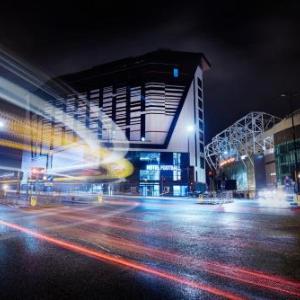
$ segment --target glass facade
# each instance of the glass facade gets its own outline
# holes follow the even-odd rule
[[[131,186],[136,183],[136,189],[139,194],[146,196],[157,196],[162,194],[178,196],[186,196],[188,190],[189,174],[188,155],[187,153],[167,152],[150,152],[143,151],[139,152],[129,152],[127,157],[133,164],[135,168],[134,174],[127,179]]]
[[[186,186],[180,186],[174,185],[173,188],[173,195],[176,196],[185,196],[187,195],[188,187]]]
[[[181,180],[181,168],[180,170],[181,162],[181,153],[173,153],[173,167],[174,165],[173,174],[173,180],[176,181]]]
[[[283,143],[275,145],[276,168],[277,178],[277,179],[280,184],[284,184],[284,181],[285,177],[288,177],[294,180],[295,180],[295,154],[294,145],[293,141],[288,141]],[[296,139],[297,159],[297,163],[299,166],[300,162],[300,139],[298,139],[297,141]]]
[[[154,181],[158,181],[160,178],[160,174],[159,170],[140,170],[140,180],[143,181],[149,181],[147,180]]]
[[[159,164],[160,162],[160,153],[152,152],[140,152],[139,155],[140,160],[143,161],[151,162]]]

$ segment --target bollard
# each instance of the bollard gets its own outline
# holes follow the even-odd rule
[[[98,194],[97,199],[99,203],[103,203],[103,195],[101,195],[103,194],[99,195]]]
[[[200,194],[198,197],[198,201],[201,202],[205,201],[204,200],[204,198],[203,194]]]
[[[30,199],[30,204],[33,208],[34,207],[37,205],[37,196],[31,196]]]

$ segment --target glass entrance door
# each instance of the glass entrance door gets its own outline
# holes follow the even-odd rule
[[[157,184],[149,185],[141,184],[140,187],[140,192],[142,196],[159,196],[160,190],[159,185]]]

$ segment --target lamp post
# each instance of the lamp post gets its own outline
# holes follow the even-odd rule
[[[288,98],[289,104],[290,116],[291,114],[292,128],[293,143],[294,161],[295,159],[294,166],[295,170],[294,171],[294,175],[296,186],[297,188],[296,193],[300,193],[299,177],[298,160],[297,154],[296,137],[296,133],[294,119],[294,115],[293,98],[300,95],[300,93],[296,93],[292,94],[283,93],[282,95],[281,93],[281,97]]]

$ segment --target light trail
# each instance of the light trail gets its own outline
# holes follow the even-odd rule
[[[200,260],[196,258],[181,255],[181,254],[158,249],[151,247],[142,245],[123,238],[117,237],[107,234],[100,234],[97,232],[89,232],[79,229],[75,229],[77,236],[72,232],[68,232],[76,238],[84,235],[86,242],[87,234],[91,237],[95,236],[95,241],[99,241],[99,237],[101,242],[108,247],[113,247],[118,250],[122,249],[123,251],[132,252],[140,255],[158,259],[165,262],[178,265],[191,266],[191,268],[206,272],[225,278],[252,285],[261,289],[267,289],[273,292],[277,292],[300,298],[300,283],[295,281],[289,280],[285,278],[239,267],[205,260]]]
[[[97,135],[88,128],[87,128],[78,120],[70,116],[48,102],[23,88],[11,82],[0,76],[0,94],[3,99],[26,110],[29,107],[24,100],[28,98],[30,105],[30,111],[50,121],[52,116],[56,121],[61,123],[72,130],[81,140],[89,151],[88,152],[94,157],[84,164],[82,162],[68,166],[57,168],[56,166],[52,172],[63,171],[68,171],[85,167],[97,167],[100,165],[107,164],[115,162],[124,157],[128,149],[128,141],[123,131],[107,116],[102,112],[100,112],[100,117],[104,123],[105,120],[111,125],[113,125],[120,140],[122,140],[124,146],[124,150],[122,153],[111,148],[107,150],[104,158],[99,155],[99,149],[104,149],[104,147],[99,145]]]
[[[160,270],[151,268],[142,264],[129,260],[123,258],[117,257],[81,246],[74,243],[68,242],[43,234],[37,232],[29,229],[20,225],[0,220],[0,224],[5,226],[19,231],[26,234],[68,250],[96,259],[103,262],[108,262],[112,264],[118,265],[132,269],[136,271],[140,271],[170,281],[184,285],[218,296],[229,299],[236,300],[245,299],[245,298],[230,292],[226,291],[204,284],[170,273]]]
[[[97,169],[100,167],[108,171],[108,176],[75,176],[72,181],[81,181],[107,179],[117,179],[129,176],[133,171],[133,167],[130,162],[125,159],[129,144],[124,132],[113,120],[97,107],[89,106],[91,114],[97,114],[102,123],[102,130],[114,130],[114,140],[111,141],[112,147],[106,148],[98,139],[98,135],[75,116],[64,111],[49,99],[61,101],[61,92],[63,91],[67,94],[77,95],[79,99],[87,105],[86,99],[82,98],[80,94],[62,82],[57,82],[50,88],[43,84],[51,79],[18,60],[8,53],[0,48],[0,64],[6,69],[15,74],[17,78],[21,78],[27,83],[45,92],[42,96],[0,75],[0,94],[2,99],[19,107],[31,115],[26,114],[26,118],[7,113],[0,113],[1,119],[5,120],[5,130],[15,141],[0,139],[0,146],[33,152],[45,155],[55,153],[55,164],[48,169],[47,174],[54,175],[60,174],[67,175],[67,172],[91,168]],[[116,150],[115,144],[121,142],[123,151]],[[80,149],[81,155],[74,154],[70,149]],[[59,182],[69,182],[68,178],[58,179]],[[39,80],[41,76],[48,80]],[[64,128],[64,134],[58,129]],[[55,131],[53,126],[54,122],[56,124]],[[28,172],[24,172],[26,177]]]
[[[65,224],[52,227],[45,226],[50,230],[59,229],[64,229],[69,228],[71,231],[63,233],[73,236],[78,239],[84,237],[83,241],[87,241],[88,238],[119,250],[123,250],[142,255],[146,255],[151,258],[154,257],[159,260],[173,264],[185,265],[200,271],[210,273],[225,278],[230,279],[251,285],[263,289],[286,294],[300,298],[300,285],[299,281],[294,281],[283,277],[232,265],[228,265],[214,261],[200,260],[192,257],[184,256],[178,253],[159,249],[139,244],[127,239],[112,236],[106,233],[99,234],[98,228],[94,228],[91,232],[89,228],[82,230],[74,226],[82,224],[94,224],[101,225],[103,229],[112,228],[122,231],[127,231],[136,233],[153,234],[152,229],[150,232],[146,232],[140,228],[126,224],[119,224],[114,220],[105,221],[88,218],[94,214],[81,215],[80,217],[75,215],[73,211],[69,212],[66,210],[56,212],[59,214],[54,216],[54,220],[41,220],[42,224],[44,221],[57,224],[68,219],[72,219],[79,220],[79,222]],[[126,201],[124,204],[132,204]],[[100,213],[99,218],[104,217]],[[155,230],[157,235],[160,231]]]
[[[71,224],[59,226],[58,227],[63,230],[70,229],[63,233],[86,242],[87,240],[97,245],[101,244],[107,247],[133,253],[135,258],[137,253],[143,257],[147,255],[150,259],[154,257],[158,260],[176,265],[185,266],[189,266],[193,269],[219,276],[225,278],[230,279],[256,287],[263,290],[267,289],[273,292],[278,292],[282,294],[287,294],[291,296],[295,296],[300,298],[300,283],[286,278],[257,271],[217,262],[214,261],[202,260],[192,257],[182,255],[178,253],[159,249],[139,244],[127,239],[122,238],[118,236],[116,237],[110,234],[104,233],[99,233],[98,228],[95,228],[94,231],[81,229],[75,227],[69,228],[73,225]],[[109,222],[101,222],[102,225],[107,225],[103,229],[107,228],[124,229],[121,225],[115,224],[109,224]],[[86,220],[86,222],[82,222],[82,224],[95,223],[95,220]],[[139,232],[134,229],[129,227],[129,231],[134,232]],[[61,222],[58,217],[53,223]],[[46,224],[50,230],[57,229],[58,228],[52,228]],[[42,220],[42,221],[50,222],[54,220]],[[68,218],[71,216],[64,216],[64,218]]]
[[[76,226],[84,224],[93,224],[101,226],[104,229],[109,228],[119,230],[125,232],[139,233],[154,236],[173,239],[175,235],[167,230],[163,231],[155,228],[156,229],[151,228],[149,231],[149,223],[143,220],[139,220],[134,218],[126,217],[114,216],[113,219],[109,219],[105,221],[102,220],[103,214],[96,218],[94,214],[90,214],[87,210],[79,216],[75,212],[64,210],[66,211],[58,211],[56,216],[59,223],[61,220],[58,215],[62,215],[64,219],[71,219],[76,221],[67,226]],[[202,236],[200,237],[198,236],[189,238],[193,241],[203,242],[220,246],[230,245],[231,247],[248,248],[254,247],[249,241],[242,241],[239,239],[233,239],[229,240],[222,238]],[[186,235],[176,231],[176,237],[182,239],[186,239]],[[120,221],[128,221],[137,223],[141,223],[143,225],[135,225],[126,223],[122,224]],[[281,250],[275,242],[276,247],[271,251],[281,253]],[[105,200],[105,204],[110,203],[110,199],[109,201]],[[130,203],[135,203],[135,205],[138,205],[138,202],[132,202]],[[123,204],[125,205],[128,203],[124,202]],[[101,211],[105,208],[101,207]],[[119,203],[116,201],[116,205]]]

